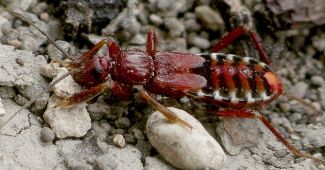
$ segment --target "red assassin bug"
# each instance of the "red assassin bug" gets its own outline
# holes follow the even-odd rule
[[[255,33],[250,30],[243,27],[238,27],[230,32],[211,48],[211,53],[207,54],[197,54],[170,52],[163,52],[157,51],[157,36],[153,30],[148,31],[147,36],[146,50],[134,49],[121,49],[116,43],[109,39],[102,40],[79,58],[71,61],[67,67],[69,74],[64,75],[50,85],[48,91],[50,90],[52,86],[70,74],[77,83],[87,88],[87,89],[61,101],[56,106],[68,107],[89,99],[109,89],[118,97],[125,99],[129,98],[132,94],[130,90],[133,85],[142,85],[143,89],[139,91],[142,98],[162,113],[169,120],[191,128],[187,122],[179,118],[173,113],[154,99],[150,94],[161,94],[173,97],[177,97],[186,96],[219,106],[231,108],[229,110],[212,112],[213,114],[223,117],[257,118],[263,122],[266,127],[296,156],[305,157],[324,163],[325,161],[306,153],[303,153],[290,144],[270,123],[264,116],[253,109],[259,107],[271,102],[283,93],[282,86],[277,77],[270,67],[270,60],[259,42]],[[249,35],[259,53],[260,57],[263,62],[260,62],[248,57],[241,57],[231,54],[216,53],[229,45],[238,38],[245,34]],[[106,44],[109,50],[109,56],[96,56],[96,52]],[[34,24],[19,14],[9,11],[13,14],[22,18],[31,24],[35,26]],[[40,30],[52,42],[53,42],[44,32]]]

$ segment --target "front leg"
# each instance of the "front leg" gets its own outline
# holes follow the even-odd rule
[[[108,80],[98,85],[85,90],[80,92],[76,93],[69,97],[64,99],[60,102],[55,105],[54,108],[59,107],[63,107],[67,108],[71,107],[76,104],[89,100],[94,97],[113,87],[114,82],[110,80]]]
[[[246,109],[242,109],[244,110],[227,110],[215,112],[211,113],[218,116],[230,118],[258,118],[273,134],[275,136],[295,155],[299,157],[306,157],[322,163],[325,164],[325,160],[318,158],[315,157],[307,153],[304,153],[299,150],[289,143],[279,131],[274,128],[271,124],[263,115],[258,112],[254,110]]]

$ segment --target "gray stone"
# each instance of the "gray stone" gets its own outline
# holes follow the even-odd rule
[[[175,168],[167,162],[164,160],[158,157],[151,157],[149,156],[145,158],[145,165],[144,169],[147,170],[176,170],[176,168]]]
[[[59,168],[63,168],[63,160],[57,150],[56,145],[44,145],[44,143],[40,141],[41,126],[35,118],[35,117],[30,114],[27,109],[23,109],[11,122],[1,129],[0,142],[1,140],[0,151],[0,165],[1,169],[44,169],[44,167],[51,169]],[[1,123],[3,123],[3,120],[7,120],[9,116],[19,109],[20,107],[9,99],[2,99],[7,113],[4,117],[1,117]]]
[[[125,17],[122,21],[121,23],[121,27],[132,35],[137,35],[135,34],[139,33],[141,26],[140,24],[135,17]]]
[[[18,87],[19,92],[25,96],[25,97],[32,98],[38,94],[43,88],[47,86],[46,82],[42,76],[40,76],[39,72],[40,66],[46,63],[45,59],[40,57],[35,57],[30,51],[20,50],[15,50],[13,46],[0,45],[0,86],[6,86],[11,87],[15,86]],[[24,63],[22,67],[16,60],[17,58]]]
[[[64,108],[60,107],[54,108],[54,107],[59,101],[59,99],[53,95],[52,95],[49,100],[47,108],[43,116],[44,120],[48,123],[55,134],[58,138],[75,137],[80,137],[85,135],[87,131],[91,128],[91,120],[86,108],[86,104],[82,103],[75,105],[70,108]]]
[[[152,145],[150,145],[149,141],[142,140],[138,140],[135,146],[142,154],[142,157],[140,158],[144,159],[146,157],[151,155],[152,153],[152,149],[153,149]]]
[[[0,37],[4,36],[3,35],[2,27],[5,25],[8,25],[8,20],[1,15],[0,16]]]
[[[319,34],[315,36],[312,37],[312,43],[313,45],[318,51],[323,52],[324,52],[325,46],[325,35],[324,33],[320,35]]]
[[[54,140],[55,136],[54,132],[48,127],[43,127],[41,131],[41,139],[45,142],[52,142]]]
[[[160,14],[159,15],[167,17],[176,16],[180,13],[192,8],[193,4],[194,4],[194,0],[162,0],[164,1],[158,0],[149,0],[149,3],[154,6],[155,9],[156,7],[156,13]]]
[[[95,163],[98,168],[107,170],[109,169],[122,170],[127,169],[138,170],[142,170],[143,166],[141,162],[141,152],[135,148],[131,146],[128,145],[122,149],[112,146],[109,145],[109,148],[107,153],[103,155],[96,158]]]
[[[62,60],[67,57],[58,49],[52,44],[49,44],[47,47],[48,54],[51,59],[54,60]],[[75,50],[73,46],[71,46],[68,42],[60,40],[55,41],[55,43],[63,50],[69,54],[74,53]]]
[[[65,165],[70,169],[74,169],[91,170],[93,169],[91,165],[90,165],[86,162],[86,158],[89,158],[89,161],[91,161],[90,158],[94,156],[93,152],[92,151],[96,149],[98,149],[92,146],[93,143],[87,143],[84,139],[84,142],[80,140],[72,139],[61,139],[56,142],[56,145],[58,149],[58,151],[64,158]]]
[[[319,76],[312,76],[311,79],[311,83],[316,86],[320,86],[324,85],[324,81],[323,77]]]
[[[110,114],[110,106],[106,103],[105,102],[103,97],[101,95],[96,102],[91,104],[88,104],[88,108],[87,106],[88,112],[89,112],[92,119],[93,120],[99,120],[103,118],[106,115]],[[112,117],[117,117],[116,115],[112,115]]]
[[[192,130],[177,123],[172,123],[166,120],[166,118],[158,111],[153,113],[149,118],[146,126],[147,134],[150,142],[158,151],[162,156],[165,159],[176,167],[182,169],[203,169],[207,168],[218,169],[222,168],[226,160],[226,156],[219,144],[216,141],[204,128],[200,122],[190,115],[184,111],[176,108],[169,107],[169,109],[179,117],[184,120],[192,126]]]
[[[49,93],[46,93],[42,94],[40,97],[39,95],[37,99],[30,108],[33,113],[40,112],[40,111],[44,111],[45,107],[46,108],[49,97]]]
[[[146,42],[146,38],[141,34],[137,34],[134,36],[133,37],[130,41],[130,44],[137,45],[144,45]]]
[[[301,81],[297,83],[291,88],[290,93],[291,94],[299,98],[303,98],[305,95],[308,88],[308,84],[304,83],[306,82]]]
[[[187,31],[197,32],[200,31],[201,25],[197,22],[195,18],[191,19],[193,18],[189,19],[188,19],[184,21],[184,25]]]
[[[116,127],[121,128],[127,128],[131,125],[131,121],[127,118],[126,117],[122,117],[118,119],[115,121],[115,123]]]
[[[18,113],[13,119],[6,124],[7,125],[1,128],[3,129],[0,129],[1,134],[11,135],[13,136],[20,132],[22,130],[29,127],[30,126],[29,117],[28,118],[29,111],[26,109],[24,109]],[[0,120],[0,124],[2,124],[6,123],[11,116],[22,107],[18,105],[10,99],[2,99],[2,104],[3,102],[4,109],[6,112],[6,114],[2,116]]]
[[[15,90],[11,87],[4,86],[0,86],[0,97],[5,98],[13,98],[16,94]]]
[[[242,149],[246,147],[250,147],[255,146],[258,142],[260,138],[256,129],[257,123],[258,122],[254,119],[239,119],[241,120],[233,119],[223,119],[222,123],[218,124],[217,130],[217,134],[220,136],[221,142],[223,146],[227,151],[230,155],[235,155],[239,154]]]
[[[151,14],[149,17],[150,20],[153,24],[158,26],[162,24],[163,23],[163,19],[158,15],[155,14]]]
[[[170,17],[172,18],[165,18],[164,23],[164,25],[168,28],[170,36],[173,37],[179,37],[183,32],[184,34],[185,29],[184,25],[176,18],[174,17]]]
[[[190,34],[188,38],[189,45],[190,44],[194,46],[204,50],[208,49],[211,45],[211,42],[210,44],[209,40],[203,38],[198,36],[195,34]]]
[[[316,125],[312,127],[314,128],[307,128],[303,130],[302,135],[303,136],[304,136],[302,140],[303,145],[307,148],[321,148],[325,146],[325,137],[324,133],[325,131],[325,127],[323,126],[316,126]]]
[[[135,139],[134,135],[130,134],[123,134],[125,139],[126,143],[131,144],[136,144],[137,142],[136,137]]]
[[[24,49],[35,51],[38,51],[41,45],[45,43],[47,40],[48,39],[44,36],[37,30],[33,27],[32,26],[26,27],[22,26],[17,28],[18,34],[18,38],[22,43],[21,48]],[[47,33],[48,27],[49,26],[42,21],[39,20],[35,22],[35,25]],[[36,17],[37,19],[37,16]]]
[[[224,22],[219,12],[215,10],[214,11],[211,7],[203,5],[204,6],[198,6],[195,8],[195,12],[198,18],[203,22],[204,26],[214,31],[222,31],[224,28]]]
[[[41,2],[37,3],[35,6],[34,5],[32,9],[33,13],[40,14],[45,11],[48,7],[47,3],[43,2]]]
[[[237,169],[254,170],[265,170],[267,169],[261,159],[257,157],[258,158],[254,158],[250,153],[248,150],[245,150],[239,154],[235,156],[228,156],[225,164],[224,169],[229,169],[229,170],[233,169]]]
[[[132,129],[131,131],[136,139],[140,140],[144,140],[145,139],[143,134],[141,130],[136,128]]]

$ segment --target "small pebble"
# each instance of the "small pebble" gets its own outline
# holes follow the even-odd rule
[[[120,117],[122,118],[117,119],[115,122],[116,127],[121,128],[128,128],[131,124],[131,122],[128,118],[124,117]]]
[[[54,132],[48,127],[43,127],[41,130],[41,139],[45,142],[52,142],[54,140],[55,136]]]
[[[150,20],[153,24],[158,26],[162,24],[163,23],[163,19],[159,16],[155,14],[151,14],[149,17]]]
[[[190,34],[189,38],[188,39],[189,43],[192,45],[204,50],[209,48],[211,44],[210,43],[208,40],[201,37],[197,36],[194,34]]]
[[[279,105],[280,109],[284,112],[288,112],[290,108],[290,104],[286,102],[284,103],[280,103]]]
[[[141,34],[137,34],[130,40],[130,44],[137,45],[144,45],[146,42],[146,38]]]
[[[203,5],[204,6],[198,6],[195,8],[195,12],[198,18],[203,22],[204,26],[214,31],[223,30],[224,28],[224,22],[219,12],[215,10],[214,11],[211,7]]]
[[[133,133],[135,138],[139,140],[144,140],[144,136],[141,130],[136,128],[134,128],[133,130],[132,128],[132,133]]]
[[[129,34],[130,33],[133,35],[137,35],[135,34],[139,33],[141,26],[140,24],[135,17],[127,17],[123,19],[121,23],[121,25],[125,31],[126,30]]]
[[[197,54],[201,53],[201,52],[200,48],[193,46],[195,47],[191,47],[189,50],[189,52],[193,54]]]
[[[52,79],[57,76],[57,75],[59,71],[60,64],[58,63],[51,63],[44,65],[40,67],[40,74],[45,77],[51,78]]]
[[[301,81],[299,82],[293,86],[290,90],[290,94],[291,94],[299,98],[303,98],[305,95],[308,88],[308,84],[304,83],[306,82]]]
[[[65,57],[60,50],[56,48],[53,44],[49,44],[47,47],[48,54],[51,59],[54,60],[52,59],[59,60],[57,59],[61,60],[65,58]],[[69,53],[74,52],[74,47],[71,46],[68,42],[60,40],[58,40],[54,42],[66,52]]]
[[[185,21],[184,24],[184,25],[188,32],[189,31],[196,32],[200,30],[201,26],[196,20],[197,19],[189,19]]]
[[[115,134],[113,138],[113,143],[116,147],[117,146],[121,148],[124,147],[126,143],[124,138],[123,135],[119,134]]]
[[[126,141],[126,143],[131,144],[136,144],[137,142],[136,137],[135,139],[134,135],[130,134],[123,134]]]
[[[33,13],[38,14],[40,14],[45,11],[48,7],[47,3],[43,2],[41,2],[39,3],[32,8]]]
[[[185,31],[185,27],[177,18],[171,17],[173,18],[167,18],[164,20],[164,24],[169,30],[169,32],[170,36],[174,37],[178,37]]]
[[[110,132],[112,128],[109,123],[105,120],[100,120],[99,123],[100,127],[106,132],[109,133]]]
[[[323,85],[324,84],[324,80],[323,77],[319,76],[312,76],[311,79],[311,83],[316,86],[318,86],[318,87]]]
[[[45,12],[43,13],[42,14],[41,12],[40,17],[43,21],[48,22],[49,20],[49,14]]]
[[[22,42],[18,40],[14,39],[13,40],[9,40],[8,39],[7,44],[13,46],[18,49],[22,47]]]
[[[124,134],[125,132],[125,130],[123,129],[112,129],[110,132],[110,134]]]

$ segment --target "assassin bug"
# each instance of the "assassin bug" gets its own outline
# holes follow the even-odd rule
[[[75,94],[68,98],[64,99],[55,106],[69,107],[98,95],[109,89],[118,97],[122,99],[128,99],[132,94],[130,89],[135,85],[142,85],[143,89],[139,91],[142,98],[167,117],[169,121],[191,128],[187,122],[179,118],[172,112],[155,100],[150,94],[160,94],[172,97],[178,97],[187,96],[194,99],[201,100],[219,106],[229,108],[228,110],[211,112],[213,114],[223,117],[257,118],[295,155],[301,157],[306,157],[325,164],[325,160],[317,158],[309,154],[301,152],[288,142],[270,123],[266,118],[254,109],[269,103],[284,93],[280,82],[276,75],[269,66],[271,62],[258,40],[256,33],[244,27],[238,27],[230,32],[211,48],[211,53],[205,54],[196,54],[173,52],[162,52],[157,50],[157,36],[153,30],[148,31],[147,36],[146,50],[134,49],[121,49],[115,42],[110,39],[105,39],[101,41],[94,46],[87,52],[77,59],[72,58],[54,43],[52,39],[48,37],[46,33],[39,29],[30,21],[23,16],[10,10],[10,13],[23,19],[33,25],[67,56],[72,60],[66,65],[69,72],[50,84],[47,93],[58,82],[70,74],[77,83],[87,88],[86,90]],[[248,34],[260,55],[262,62],[260,62],[248,57],[242,57],[231,54],[218,53],[244,34]],[[108,48],[109,52],[109,56],[96,56],[97,53],[105,44]],[[19,110],[4,124],[1,125],[0,129],[17,114]],[[28,107],[34,101],[32,100],[22,107]]]

